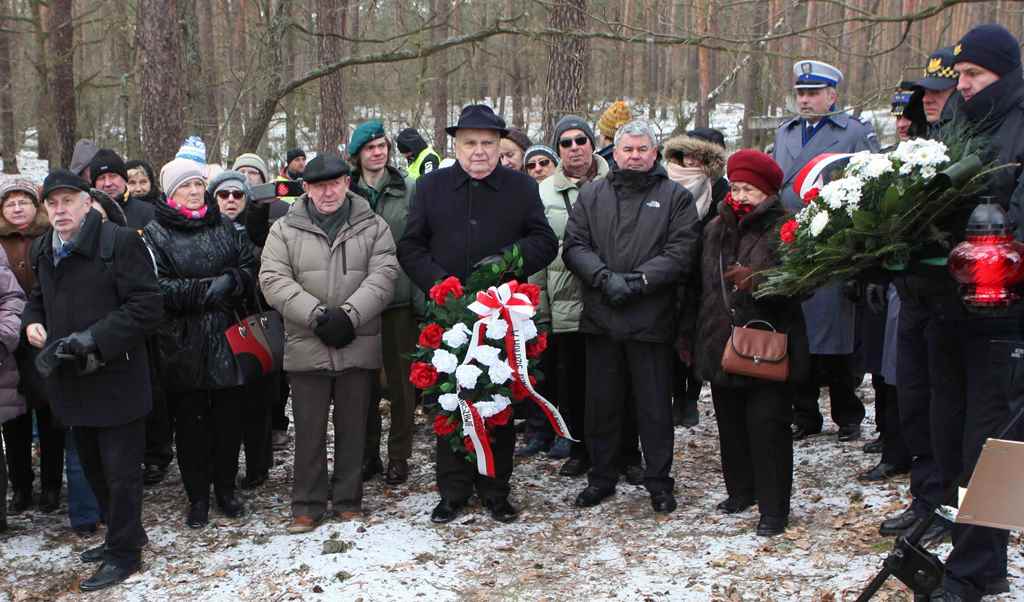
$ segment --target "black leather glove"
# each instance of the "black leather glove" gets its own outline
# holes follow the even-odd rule
[[[485,257],[476,262],[473,266],[476,269],[500,263],[504,260],[503,255],[499,254],[494,254]]]
[[[603,295],[608,304],[614,307],[618,307],[626,303],[632,297],[634,293],[624,275],[619,273],[611,272],[605,280],[602,287]]]
[[[624,277],[631,292],[631,296],[639,296],[643,294],[645,290],[645,283],[643,273],[629,273],[624,275]]]
[[[226,300],[234,291],[236,287],[236,283],[234,278],[230,273],[225,273],[215,278],[210,284],[204,297],[204,305],[209,306],[219,304]]]
[[[351,343],[355,338],[355,329],[350,319],[342,309],[335,307],[328,309],[315,319],[317,323],[313,331],[325,345],[335,348],[341,348]]]
[[[841,292],[846,298],[852,302],[857,303],[862,299],[862,288],[861,283],[855,280],[847,280],[841,286]]]
[[[98,351],[97,345],[90,331],[74,332],[65,338],[62,351],[68,354],[83,358],[90,353],[94,353]]]
[[[888,300],[887,297],[887,287],[883,285],[868,283],[865,288],[865,302],[868,308],[872,313],[879,314],[883,314],[886,312]]]

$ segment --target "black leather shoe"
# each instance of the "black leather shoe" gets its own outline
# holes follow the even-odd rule
[[[785,532],[788,522],[788,517],[784,516],[776,516],[762,515],[759,520],[756,530],[757,535],[763,537],[769,537],[779,535]]]
[[[432,511],[431,516],[431,521],[438,524],[442,524],[449,523],[457,517],[464,505],[464,502],[455,502],[442,498]]]
[[[683,413],[683,419],[681,424],[683,427],[690,428],[695,427],[699,425],[699,419],[700,415],[696,399],[692,401],[687,401]]]
[[[230,495],[217,497],[217,504],[225,516],[229,518],[239,518],[245,514],[245,508],[244,503],[233,494]]]
[[[597,505],[615,493],[615,488],[604,488],[592,485],[588,485],[585,489],[578,494],[575,500],[574,505],[579,508],[592,507]]]
[[[838,430],[838,440],[841,442],[848,442],[858,440],[862,438],[861,425],[859,424],[853,424],[840,426]]]
[[[98,530],[98,523],[93,523],[91,524],[85,524],[73,527],[73,530],[78,537],[85,539],[94,536]]]
[[[884,536],[895,536],[903,534],[903,532],[912,527],[917,522],[918,517],[911,509],[907,509],[900,514],[892,518],[884,520],[881,524],[879,529],[879,533]]]
[[[963,598],[957,594],[945,590],[941,588],[930,594],[932,595],[928,598],[929,602],[963,602]]]
[[[372,456],[364,460],[362,470],[362,477],[363,481],[367,481],[371,479],[376,475],[382,473],[384,469],[383,464],[379,456]]]
[[[948,522],[942,519],[933,521],[932,525],[925,531],[920,540],[920,545],[927,547],[938,544],[950,538],[952,533],[952,525]],[[909,535],[911,531],[907,530],[904,535]]]
[[[45,490],[41,492],[38,506],[40,511],[44,513],[51,513],[57,510],[60,506],[60,491],[49,490]]]
[[[167,470],[166,466],[162,467],[154,464],[146,464],[143,473],[143,484],[147,486],[158,484],[164,480]]]
[[[910,466],[900,466],[881,462],[871,469],[858,475],[858,480],[866,482],[873,482],[884,481],[900,475],[907,474],[910,470]]]
[[[90,563],[101,562],[105,559],[106,549],[105,543],[83,551],[80,555],[81,562]]]
[[[509,523],[515,521],[519,514],[519,510],[510,503],[507,498],[502,498],[497,500],[485,500],[484,505],[490,512],[492,518],[496,521],[504,523]]]
[[[1007,578],[1000,578],[986,583],[984,594],[986,596],[993,596],[1009,592],[1011,589]]]
[[[15,490],[12,496],[11,502],[8,508],[8,514],[19,514],[29,509],[32,505],[32,491],[30,490]]]
[[[243,490],[252,490],[257,488],[264,484],[268,479],[268,473],[254,474],[251,475],[247,473],[244,477],[240,478],[238,483],[238,487]]]
[[[551,447],[553,443],[553,438],[533,437],[527,440],[526,444],[515,451],[515,455],[521,457],[530,457],[542,452],[548,451]]]
[[[655,513],[664,514],[673,512],[677,507],[677,501],[671,492],[667,491],[660,491],[658,492],[652,493],[650,497],[651,505]]]
[[[209,503],[208,499],[191,503],[186,519],[186,525],[193,529],[200,529],[208,525]]]
[[[733,514],[742,512],[754,505],[757,502],[751,497],[730,497],[718,503],[716,507],[719,511],[725,514]]]
[[[585,474],[591,466],[589,460],[584,458],[571,458],[562,465],[559,471],[559,476],[576,477]]]
[[[626,482],[631,485],[640,486],[644,484],[644,468],[640,465],[629,465],[622,470],[622,474]]]
[[[385,476],[385,483],[389,485],[396,485],[404,483],[408,480],[409,470],[408,460],[397,460],[390,460],[387,469]]]
[[[0,518],[0,535],[8,530],[8,524],[6,520],[6,518]]]
[[[131,565],[123,567],[117,565],[111,562],[104,562],[91,578],[85,580],[80,583],[80,589],[84,592],[88,592],[100,590],[115,585],[124,581],[133,574],[139,571],[140,567],[140,563],[135,563]]]
[[[814,429],[800,425],[793,425],[791,429],[792,439],[795,441],[801,440],[813,435],[819,434],[821,431],[821,427]]]
[[[879,454],[883,452],[883,441],[881,435],[875,439],[867,443],[863,447],[863,452],[869,454]]]

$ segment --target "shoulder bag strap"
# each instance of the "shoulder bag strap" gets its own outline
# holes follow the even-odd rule
[[[562,190],[561,192],[567,213],[571,218],[572,212],[572,207],[571,203],[569,199],[569,190]]]
[[[719,271],[721,290],[723,301],[728,314],[731,325],[735,326],[734,317],[734,312],[728,299],[724,277],[724,261],[723,257],[724,247],[724,241],[725,229],[723,224],[720,235],[719,267]]]

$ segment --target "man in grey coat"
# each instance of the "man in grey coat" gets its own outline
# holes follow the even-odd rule
[[[823,419],[818,406],[819,387],[829,386],[833,420],[839,427],[840,442],[860,439],[864,408],[854,393],[862,375],[854,374],[855,304],[844,295],[839,285],[830,285],[818,290],[814,296],[803,304],[812,361],[812,378],[798,391],[795,401],[793,436],[796,440],[822,431]],[[842,73],[833,66],[818,61],[804,60],[794,64],[795,87],[800,115],[782,124],[777,132],[772,155],[784,172],[781,196],[785,208],[794,212],[803,207],[802,201],[793,189],[793,181],[802,168],[811,160],[822,153],[848,153],[866,150],[879,153],[880,145],[870,124],[837,109],[838,88],[843,78]]]

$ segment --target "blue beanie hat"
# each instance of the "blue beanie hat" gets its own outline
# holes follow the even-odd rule
[[[1002,26],[997,24],[986,24],[975,27],[968,32],[953,49],[954,63],[967,62],[974,63],[1002,77],[1014,70],[1021,71],[1021,55],[1019,43],[1015,36]]]

